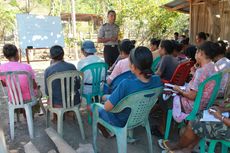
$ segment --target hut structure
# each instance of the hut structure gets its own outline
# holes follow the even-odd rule
[[[165,8],[171,11],[178,11],[184,13],[186,13],[190,15],[190,39],[193,44],[195,41],[195,37],[198,32],[205,32],[210,34],[210,40],[214,41],[219,39],[224,40],[226,40],[230,42],[230,0],[175,0],[173,1],[168,3],[162,6]]]

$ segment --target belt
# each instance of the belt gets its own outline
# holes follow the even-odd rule
[[[103,46],[113,47],[117,47],[119,45],[105,45]]]

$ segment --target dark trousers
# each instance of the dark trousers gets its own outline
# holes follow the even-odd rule
[[[105,45],[104,48],[104,56],[105,64],[106,62],[109,66],[110,67],[111,67],[118,57],[119,55],[118,47],[117,45],[113,46],[109,45]]]

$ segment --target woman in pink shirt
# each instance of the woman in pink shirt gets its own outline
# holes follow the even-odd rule
[[[129,65],[129,59],[128,59],[130,52],[135,46],[129,39],[126,39],[122,40],[122,41],[120,45],[120,57],[123,59],[121,60],[116,64],[114,69],[113,70],[111,74],[108,78],[107,83],[110,84],[114,78],[115,78],[119,75],[125,72],[130,70]]]
[[[1,65],[0,66],[0,72],[18,71],[26,71],[30,73],[32,75],[33,83],[35,94],[36,96],[37,90],[37,85],[35,81],[35,74],[30,65],[17,62],[19,61],[19,57],[18,50],[16,46],[12,44],[5,44],[3,48],[3,53],[5,57],[6,58],[7,58],[9,62],[5,63]],[[22,95],[24,101],[28,101],[31,99],[29,89],[28,78],[27,80],[26,76],[20,76],[19,78]],[[1,82],[2,80],[3,85],[7,86],[6,82],[4,77],[0,77]]]

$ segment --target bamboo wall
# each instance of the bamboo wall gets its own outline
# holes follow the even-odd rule
[[[220,18],[215,17],[215,20],[213,25],[210,18],[210,13],[208,10],[207,2],[199,3],[192,1],[190,5],[190,39],[192,43],[195,43],[195,37],[197,33],[202,31],[210,34],[211,36],[211,40],[215,41],[216,40],[219,38],[222,40],[228,40],[230,43],[230,6],[228,1],[220,1],[218,6],[216,7],[220,9],[217,11],[220,16]],[[218,31],[216,35],[213,34],[213,30],[217,30]]]

